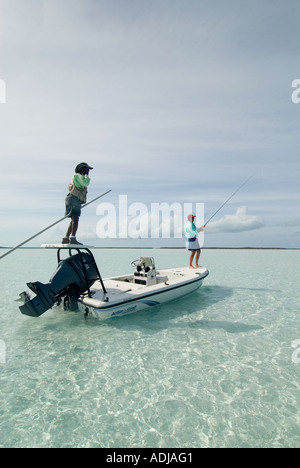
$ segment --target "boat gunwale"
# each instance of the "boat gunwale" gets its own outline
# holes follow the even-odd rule
[[[147,292],[138,295],[137,297],[126,300],[123,300],[119,302],[110,303],[102,301],[102,304],[98,306],[92,305],[87,303],[90,298],[84,297],[79,297],[78,300],[81,304],[86,306],[91,307],[96,310],[106,310],[123,305],[135,302],[139,300],[158,295],[193,284],[201,281],[209,275],[209,271],[206,269],[204,273],[199,273],[195,272],[196,278],[191,280],[189,280],[174,286],[170,285],[166,285],[167,287],[158,291]],[[114,279],[112,278],[106,278],[109,279]]]

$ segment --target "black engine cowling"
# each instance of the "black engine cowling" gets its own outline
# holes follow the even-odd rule
[[[99,277],[98,269],[93,256],[90,252],[82,252],[71,256],[64,260],[60,261],[56,270],[47,284],[39,282],[27,283],[28,287],[37,295],[32,300],[27,299],[23,306],[19,307],[22,314],[34,317],[38,317],[44,313],[56,303],[58,303],[62,297],[67,295],[74,298],[77,298],[88,290]]]

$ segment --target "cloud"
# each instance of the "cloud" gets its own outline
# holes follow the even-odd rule
[[[258,229],[264,226],[264,222],[261,217],[250,214],[246,205],[238,208],[235,214],[231,215],[226,215],[221,220],[213,221],[208,225],[208,229],[212,232],[241,232],[253,230]]]

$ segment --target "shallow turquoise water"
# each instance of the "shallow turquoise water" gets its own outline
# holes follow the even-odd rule
[[[113,319],[104,323],[56,308],[37,319],[22,316],[14,299],[25,289],[27,281],[48,281],[56,267],[56,252],[26,249],[15,252],[0,262],[2,293],[0,308],[0,342],[2,346],[0,369],[0,447],[161,447],[300,447],[299,414],[300,392],[299,384],[300,366],[295,341],[300,339],[300,251],[227,250],[204,250],[200,262],[209,268],[210,274],[199,291],[183,299],[134,315]],[[130,261],[144,254],[154,255],[158,268],[186,265],[188,254],[183,250],[94,250],[103,277],[131,272]]]

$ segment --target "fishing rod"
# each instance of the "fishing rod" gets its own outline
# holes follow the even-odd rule
[[[0,260],[2,259],[27,243],[40,235],[51,228],[58,224],[70,216],[68,214],[45,228],[24,241],[8,251],[4,254],[0,256]],[[89,202],[83,205],[82,208],[86,207],[100,198],[111,192],[111,190],[109,190],[104,193],[98,196]]]
[[[215,216],[233,197],[236,193],[244,187],[255,174],[256,173],[254,173],[236,189],[232,195],[223,203],[220,207],[208,220],[204,225],[204,226],[208,226],[207,225]]]

